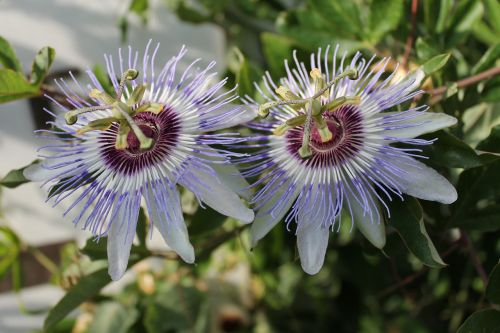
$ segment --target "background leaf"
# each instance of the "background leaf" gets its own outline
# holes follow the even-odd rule
[[[0,62],[6,69],[10,69],[17,72],[22,72],[22,66],[17,57],[9,42],[2,37],[0,35]]]
[[[44,47],[40,50],[39,50],[33,62],[31,72],[30,83],[35,86],[40,86],[45,78],[54,60],[55,56],[55,50],[50,47]]]
[[[416,198],[406,196],[403,202],[397,199],[390,203],[391,216],[389,220],[389,224],[396,229],[410,251],[427,266],[438,268],[446,266],[435,247],[426,230],[423,218],[422,209]]]

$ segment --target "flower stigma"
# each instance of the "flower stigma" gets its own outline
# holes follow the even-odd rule
[[[64,114],[65,121],[69,125],[75,124],[78,120],[78,116],[85,113],[107,110],[111,110],[111,116],[94,120],[77,130],[76,134],[80,135],[89,131],[98,130],[104,131],[110,129],[113,123],[118,123],[118,129],[115,144],[115,148],[119,150],[131,149],[143,151],[151,149],[155,139],[148,136],[152,134],[146,128],[134,120],[134,116],[142,112],[149,112],[157,114],[164,110],[164,105],[158,103],[142,102],[146,89],[146,85],[140,84],[136,85],[128,98],[122,98],[125,87],[127,81],[131,81],[137,78],[139,74],[138,70],[134,69],[129,69],[122,74],[120,81],[119,88],[115,98],[103,91],[96,89],[90,90],[89,97],[96,99],[103,103],[102,105],[80,108],[72,110]]]
[[[341,73],[329,82],[326,82],[325,77],[318,68],[312,68],[310,75],[314,83],[314,94],[310,97],[302,99],[287,88],[283,86],[279,86],[275,91],[281,99],[281,101],[274,101],[259,105],[258,113],[260,117],[264,118],[268,116],[271,108],[282,105],[288,105],[297,111],[303,110],[301,114],[287,120],[282,124],[275,128],[273,134],[279,136],[283,135],[290,129],[300,126],[304,126],[302,144],[298,152],[301,158],[306,158],[312,155],[310,147],[312,125],[316,128],[322,143],[326,143],[332,140],[334,136],[332,132],[332,128],[341,126],[338,124],[333,124],[336,126],[329,126],[328,121],[322,116],[326,112],[332,112],[344,105],[351,104],[360,104],[360,96],[343,96],[332,100],[326,103],[322,102],[328,99],[330,88],[344,78],[354,80],[358,78],[358,70],[351,68]]]

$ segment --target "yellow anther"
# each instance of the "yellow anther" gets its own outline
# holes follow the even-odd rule
[[[282,99],[286,101],[291,100],[298,100],[301,98],[292,92],[287,88],[283,86],[279,86],[275,91]]]
[[[116,99],[112,97],[105,92],[101,91],[97,89],[92,89],[89,95],[92,98],[97,99],[101,101],[105,104],[110,105],[116,102]]]

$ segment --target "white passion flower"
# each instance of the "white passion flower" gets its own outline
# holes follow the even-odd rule
[[[259,107],[259,113],[264,120],[253,122],[249,126],[265,134],[246,139],[259,150],[258,154],[238,160],[247,166],[241,170],[244,176],[261,176],[252,186],[259,188],[252,200],[256,216],[251,228],[252,246],[256,245],[277,223],[284,219],[288,227],[292,220],[296,222],[297,243],[302,268],[309,274],[316,274],[323,265],[330,232],[340,228],[342,209],[348,213],[354,226],[377,248],[385,246],[385,232],[382,206],[391,215],[385,202],[405,193],[418,198],[449,204],[456,200],[457,194],[453,186],[442,176],[415,158],[421,158],[419,146],[432,144],[432,141],[414,138],[422,134],[453,125],[457,119],[445,114],[427,112],[428,107],[424,105],[402,111],[395,111],[397,106],[422,92],[417,90],[424,75],[418,71],[394,83],[395,71],[382,79],[389,59],[384,58],[374,65],[375,56],[367,61],[358,52],[348,64],[345,53],[337,64],[338,45],[332,54],[330,48],[311,55],[309,69],[294,55],[294,67],[285,62],[286,77],[280,79],[278,85],[267,72],[261,87],[255,85],[266,102]],[[257,105],[255,101],[246,96],[245,101],[250,105]],[[412,148],[402,148],[392,143],[402,143]]]
[[[253,211],[247,208],[235,192],[248,197],[248,191],[240,190],[248,185],[228,159],[235,154],[209,145],[235,144],[243,139],[232,133],[217,134],[212,131],[228,128],[253,119],[256,113],[246,106],[232,104],[238,97],[234,90],[222,91],[227,79],[214,83],[216,73],[210,72],[216,63],[211,63],[201,71],[195,67],[200,58],[189,65],[178,76],[176,72],[187,49],[183,47],[177,56],[172,57],[158,73],[154,69],[159,43],[151,53],[149,42],[143,57],[129,47],[127,53],[119,49],[118,66],[114,64],[111,56],[105,56],[107,71],[114,88],[114,95],[106,93],[93,71],[86,71],[91,81],[85,88],[71,75],[73,82],[55,81],[72,108],[67,108],[51,98],[64,112],[62,117],[54,114],[53,129],[39,131],[44,138],[52,138],[54,143],[40,148],[42,162],[29,167],[23,172],[28,179],[42,182],[49,190],[49,200],[55,205],[66,199],[71,204],[64,214],[73,213],[73,223],[91,231],[97,237],[108,236],[107,249],[109,261],[109,275],[115,280],[121,277],[126,269],[142,199],[151,222],[159,231],[167,244],[187,263],[194,263],[195,257],[183,217],[178,186],[181,185],[195,194],[201,205],[206,204],[220,213],[234,218],[244,223],[250,223],[254,217]]]

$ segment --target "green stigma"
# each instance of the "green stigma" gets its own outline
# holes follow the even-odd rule
[[[123,103],[122,98],[126,83],[137,78],[139,74],[138,70],[134,69],[129,69],[122,74],[119,85],[119,90],[114,98],[105,92],[94,88],[89,94],[89,97],[101,101],[103,105],[81,108],[69,111],[64,116],[65,120],[68,125],[74,125],[78,120],[78,116],[85,113],[103,110],[111,110],[111,116],[92,121],[77,130],[78,135],[95,130],[107,130],[115,123],[119,124],[115,145],[116,149],[123,150],[128,148],[127,137],[131,130],[140,142],[140,149],[147,150],[151,148],[154,143],[152,139],[146,136],[135,122],[133,117],[140,112],[151,112],[157,114],[164,110],[164,105],[150,102],[142,103],[143,98],[147,88],[145,85],[140,84],[136,86],[128,98]]]
[[[286,121],[275,129],[273,133],[279,136],[283,135],[290,129],[299,126],[304,126],[303,140],[298,152],[302,158],[306,158],[312,155],[309,145],[311,134],[311,128],[313,123],[316,127],[323,143],[333,139],[333,134],[330,130],[326,121],[323,116],[323,112],[332,111],[346,104],[359,104],[360,100],[360,96],[346,97],[339,97],[323,105],[321,101],[324,98],[328,98],[331,87],[344,78],[354,80],[358,78],[358,73],[356,69],[349,69],[335,77],[332,81],[326,82],[325,77],[318,68],[312,68],[310,75],[314,83],[314,95],[308,98],[302,99],[284,86],[278,87],[275,91],[282,100],[265,103],[259,106],[258,113],[263,118],[267,117],[271,108],[282,105],[288,105],[298,111],[303,109],[303,113]]]

